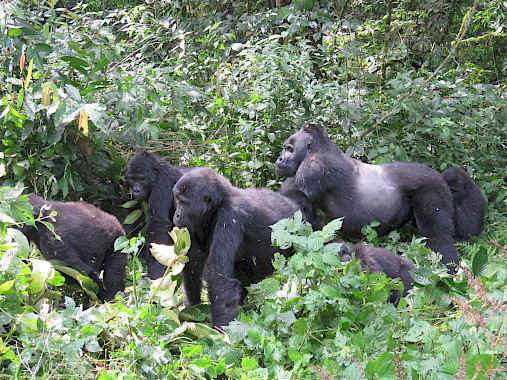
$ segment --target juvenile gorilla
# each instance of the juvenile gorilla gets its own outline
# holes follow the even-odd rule
[[[427,238],[426,244],[433,250],[442,254],[442,262],[446,264],[458,262],[457,250],[453,243],[453,235],[460,236],[467,225],[457,227],[461,229],[455,233],[454,220],[454,204],[450,189],[440,173],[420,163],[408,162],[396,162],[380,165],[365,164],[346,155],[330,140],[324,129],[313,124],[307,124],[284,143],[283,151],[276,163],[276,174],[288,178],[282,186],[281,192],[285,193],[293,189],[299,190],[305,193],[315,208],[320,208],[331,218],[345,217],[341,232],[347,237],[360,237],[362,227],[376,220],[381,224],[377,229],[379,235],[384,235],[405,223],[413,215],[420,233]],[[448,267],[453,272],[453,267]]]
[[[370,246],[363,244],[358,244],[348,248],[341,239],[335,239],[334,242],[339,243],[343,243],[342,247],[340,251],[341,262],[349,262],[353,253],[356,259],[360,261],[361,268],[365,271],[367,270],[371,273],[376,272],[383,272],[388,277],[393,279],[400,278],[404,285],[403,298],[407,295],[408,291],[413,288],[413,279],[409,271],[415,267],[415,264],[410,260],[404,257],[400,256],[389,250],[384,248]],[[401,297],[399,290],[393,290],[388,300],[396,306],[398,305]]]
[[[455,240],[462,242],[470,242],[470,236],[477,236],[482,232],[484,225],[484,221],[486,209],[486,200],[479,188],[473,181],[465,170],[461,168],[453,167],[444,171],[442,174],[450,189],[454,200],[454,206]]]
[[[177,227],[187,227],[192,237],[189,259],[182,274],[185,294],[185,305],[199,304],[203,273],[208,286],[208,297],[210,301],[211,322],[213,326],[225,326],[236,317],[238,307],[242,302],[246,286],[258,282],[273,272],[272,259],[277,250],[288,257],[293,251],[278,250],[271,245],[271,226],[283,218],[292,217],[299,208],[295,202],[280,194],[266,189],[240,189],[232,186],[228,180],[210,169],[200,168],[188,172],[177,182],[173,190],[176,207],[174,222]]]
[[[154,279],[162,277],[166,268],[153,257],[148,248],[151,243],[166,244],[173,244],[169,234],[173,227],[174,204],[172,190],[175,184],[182,175],[185,169],[174,166],[165,160],[153,154],[144,151],[140,151],[130,159],[127,165],[125,173],[126,184],[131,188],[133,197],[140,201],[147,201],[148,207],[148,221],[146,231],[146,245],[140,256],[145,259],[149,278]]]
[[[125,235],[123,228],[115,217],[89,204],[81,202],[65,202],[47,201],[34,194],[29,194],[28,197],[35,217],[37,218],[41,212],[43,217],[48,217],[52,211],[56,211],[55,221],[45,219],[54,226],[54,233],[41,223],[37,222],[35,226],[25,225],[21,230],[30,240],[34,242],[47,260],[61,260],[82,270],[99,286],[99,299],[107,301],[113,299],[116,292],[124,290],[125,270],[127,263],[127,255],[123,253],[114,251],[114,243],[117,238]],[[100,270],[104,270],[102,282],[98,276]],[[60,237],[61,241],[56,238],[55,233]]]

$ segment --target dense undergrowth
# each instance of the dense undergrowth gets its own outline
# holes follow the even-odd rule
[[[248,2],[177,1],[165,2],[56,2],[8,1],[0,2],[0,142],[0,378],[212,378],[224,373],[236,379],[461,379],[506,378],[506,340],[507,228],[506,193],[507,142],[505,4],[498,0],[488,2],[443,0],[386,2],[342,1]],[[330,245],[323,246],[340,224],[334,221],[322,232],[314,232],[297,220],[284,222],[273,233],[277,245],[293,244],[298,254],[289,260],[277,257],[275,275],[252,288],[240,318],[222,335],[208,327],[206,306],[181,308],[178,276],[169,290],[156,291],[150,281],[141,275],[144,265],[134,257],[143,239],[136,236],[122,246],[130,256],[126,292],[111,303],[96,304],[80,290],[59,289],[64,279],[11,226],[31,219],[18,196],[23,188],[50,199],[85,200],[121,217],[121,206],[128,197],[122,174],[130,153],[144,147],[171,160],[174,164],[210,166],[227,176],[236,186],[279,186],[273,167],[284,140],[307,120],[322,123],[342,150],[364,162],[379,163],[397,160],[419,161],[439,170],[458,165],[466,168],[489,200],[485,233],[470,246],[459,246],[461,268],[455,278],[446,275],[435,254],[428,251],[409,226],[380,239],[370,227],[365,229],[365,240],[409,257],[417,263],[416,288],[397,309],[384,301],[393,284],[377,274],[363,274],[353,262],[343,268]]]

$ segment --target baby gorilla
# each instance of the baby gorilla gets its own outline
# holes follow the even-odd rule
[[[280,252],[288,257],[293,251],[276,249],[271,244],[271,226],[282,219],[292,217],[299,208],[295,202],[280,194],[267,189],[240,189],[232,186],[227,179],[208,168],[198,168],[184,174],[176,184],[173,190],[176,207],[173,223],[178,227],[187,227],[192,238],[188,261],[183,272],[183,281],[185,296],[185,306],[201,303],[200,295],[203,275],[208,285],[208,294],[212,326],[225,327],[236,317],[238,307],[242,302],[246,286],[260,281],[273,272],[272,260],[275,252]]]
[[[65,202],[47,201],[34,194],[29,194],[28,198],[33,210],[33,214],[37,218],[41,212],[46,221],[52,223],[54,227],[54,233],[40,222],[36,222],[36,226],[25,225],[21,230],[27,238],[34,242],[47,260],[61,260],[84,271],[99,287],[99,299],[107,301],[113,299],[116,292],[124,290],[125,269],[127,262],[127,255],[123,253],[114,251],[114,241],[120,236],[125,236],[125,232],[117,219],[113,216],[89,204],[81,202]],[[47,218],[53,210],[57,212],[54,222]],[[103,283],[97,275],[103,269]],[[56,238],[55,234],[59,236],[61,241]]]
[[[360,261],[360,264],[363,271],[367,270],[371,273],[376,272],[383,272],[390,279],[400,278],[404,285],[403,298],[407,295],[408,291],[413,288],[413,279],[409,271],[415,267],[414,263],[410,260],[404,257],[400,256],[385,248],[375,247],[363,244],[358,244],[348,248],[342,239],[337,238],[332,241],[338,243],[343,243],[342,247],[340,251],[341,262],[349,262],[353,253],[356,259]],[[388,301],[397,306],[401,298],[399,290],[393,290]]]

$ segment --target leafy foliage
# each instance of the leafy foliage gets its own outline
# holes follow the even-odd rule
[[[0,354],[3,374],[14,377],[155,378],[213,378],[225,373],[234,378],[496,378],[505,374],[505,299],[507,236],[505,153],[507,112],[505,90],[506,68],[505,5],[502,0],[484,2],[472,13],[472,1],[441,0],[392,2],[350,1],[146,1],[37,2],[16,0],[0,3],[0,178]],[[141,275],[143,266],[136,256],[145,239],[138,232],[116,244],[130,254],[126,293],[107,305],[61,297],[63,279],[51,264],[40,259],[14,225],[34,222],[21,189],[25,187],[51,199],[83,199],[117,215],[127,196],[121,174],[130,152],[142,146],[180,164],[213,166],[239,186],[278,186],[273,165],[284,139],[308,120],[324,124],[334,141],[351,156],[370,163],[406,160],[422,162],[438,170],[464,165],[488,198],[487,229],[472,245],[459,245],[462,270],[452,279],[438,260],[407,227],[380,239],[371,225],[364,228],[368,244],[384,246],[417,262],[416,289],[397,310],[384,301],[392,288],[401,286],[379,274],[364,274],[355,261],[343,266],[336,257],[337,245],[325,244],[339,228],[339,220],[316,233],[297,218],[277,225],[273,236],[278,245],[293,245],[298,253],[290,261],[278,256],[275,275],[252,287],[244,307],[244,314],[222,335],[208,327],[206,304],[184,309],[180,304],[180,275],[171,276],[169,289],[162,291]],[[127,222],[137,227],[143,211],[129,202]],[[447,56],[452,59],[435,72]],[[464,42],[454,45],[463,31]]]

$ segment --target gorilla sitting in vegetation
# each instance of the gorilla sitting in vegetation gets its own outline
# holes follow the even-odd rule
[[[454,213],[455,233],[454,240],[462,242],[470,242],[470,236],[478,236],[482,231],[484,227],[484,221],[486,210],[486,200],[479,188],[473,181],[465,170],[461,168],[453,167],[444,171],[442,175],[451,190],[454,202]]]
[[[341,232],[348,237],[361,237],[361,228],[373,221],[381,223],[377,229],[379,235],[383,235],[400,226],[413,216],[420,233],[427,238],[427,244],[429,248],[440,253],[444,264],[458,264],[458,256],[453,237],[460,236],[470,227],[466,224],[454,226],[455,205],[449,187],[440,173],[420,163],[408,162],[396,162],[380,165],[365,164],[346,155],[332,142],[324,129],[313,124],[308,124],[286,140],[281,154],[276,163],[276,174],[288,178],[281,187],[282,194],[294,189],[305,193],[314,207],[322,209],[329,218],[345,217]],[[478,206],[461,204],[462,212],[468,213]],[[448,265],[449,269],[453,272],[453,265]]]
[[[358,244],[348,248],[342,239],[334,239],[333,242],[338,243],[343,243],[342,247],[340,251],[341,261],[346,262],[350,261],[352,254],[359,261],[363,271],[371,273],[376,272],[381,272],[385,273],[387,277],[393,279],[400,278],[404,285],[403,298],[407,295],[408,291],[413,288],[413,279],[409,271],[415,267],[415,264],[410,260],[404,257],[400,256],[389,250],[384,248],[370,246],[365,244]],[[400,291],[396,289],[392,291],[389,301],[398,307],[401,296]]]
[[[172,190],[174,185],[183,174],[184,169],[174,166],[165,160],[153,154],[144,151],[140,151],[130,159],[127,165],[125,173],[125,181],[132,191],[133,197],[140,201],[147,201],[148,207],[148,219],[146,231],[146,245],[139,256],[145,259],[147,267],[148,275],[150,279],[156,279],[162,277],[166,268],[153,257],[148,248],[151,243],[165,244],[167,245],[173,243],[169,235],[174,226],[173,222],[174,206]]]
[[[117,238],[126,234],[116,218],[92,205],[81,202],[65,202],[47,201],[34,194],[27,195],[35,217],[43,217],[45,221],[54,224],[54,233],[41,222],[36,222],[36,226],[25,224],[21,230],[29,240],[33,241],[47,260],[61,260],[84,271],[99,287],[99,299],[106,301],[113,299],[116,292],[124,290],[125,273],[127,262],[127,255],[121,252],[114,252],[114,243]],[[97,275],[103,270],[103,282]],[[56,216],[50,217],[51,211],[56,211]],[[60,241],[55,235],[59,235]]]
[[[188,254],[189,260],[183,272],[184,297],[185,306],[201,303],[201,290],[203,273],[208,286],[208,294],[212,326],[220,327],[228,325],[236,316],[245,294],[245,287],[261,280],[273,272],[272,260],[276,251],[288,256],[292,254],[291,250],[278,250],[271,245],[271,226],[283,218],[292,217],[299,208],[296,202],[280,194],[267,189],[240,189],[232,186],[230,182],[222,176],[208,168],[197,168],[186,173],[176,184],[173,190],[176,207],[173,223],[178,227],[187,227],[192,237],[191,247]]]

